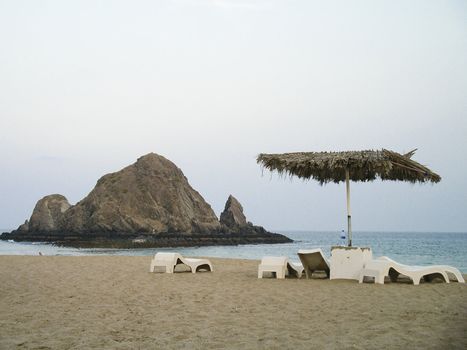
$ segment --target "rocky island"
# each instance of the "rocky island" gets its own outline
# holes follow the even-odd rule
[[[285,236],[267,231],[262,227],[256,226],[246,220],[241,204],[233,196],[229,196],[219,220],[210,206],[198,192],[192,188],[181,170],[174,163],[154,152],[141,157],[133,164],[117,172],[105,175],[98,180],[94,189],[83,199],[72,206],[65,197],[59,194],[48,195],[38,201],[29,220],[10,233],[3,233],[0,238],[4,240],[53,242],[60,245],[79,247],[111,247],[116,248],[161,247],[212,245],[225,245],[292,242]]]

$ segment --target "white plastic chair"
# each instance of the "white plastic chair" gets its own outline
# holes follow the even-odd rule
[[[177,253],[165,252],[157,252],[151,262],[150,268],[150,272],[159,272],[155,270],[164,270],[160,272],[173,273],[176,266],[180,264],[184,264],[190,268],[192,273],[195,273],[200,270],[214,271],[211,263],[208,259],[204,259],[186,258],[181,255]]]
[[[365,277],[373,277],[375,283],[384,284],[384,280],[386,276],[390,277],[391,281],[396,281],[399,274],[400,274],[410,277],[415,285],[419,285],[422,278],[429,280],[435,276],[442,276],[446,283],[450,282],[447,272],[454,275],[459,283],[466,283],[459,270],[453,267],[445,265],[419,266],[412,266],[401,264],[387,257],[384,256],[377,259],[368,261],[365,265],[360,274],[359,283],[362,283]]]
[[[321,249],[317,248],[319,249],[301,250],[298,251],[298,255],[303,266],[307,279],[311,278],[313,272],[318,271],[324,271],[329,278],[330,274],[330,264],[327,259],[324,255]]]
[[[267,256],[262,258],[260,265],[258,267],[258,278],[262,278],[264,272],[270,272],[274,273],[277,279],[284,279],[287,271],[290,275],[294,275],[301,279],[303,271],[303,266],[299,263],[295,263],[290,261],[287,257],[284,256],[278,257]]]

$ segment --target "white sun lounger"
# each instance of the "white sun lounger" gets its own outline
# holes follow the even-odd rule
[[[211,263],[208,259],[204,259],[186,258],[181,255],[177,253],[163,252],[157,252],[151,262],[150,268],[150,272],[160,272],[173,273],[175,268],[179,264],[183,264],[189,267],[192,273],[195,273],[200,270],[214,271]]]
[[[258,278],[262,278],[264,272],[270,272],[275,273],[276,279],[284,279],[287,271],[288,271],[289,275],[294,275],[301,279],[303,271],[303,266],[299,263],[290,262],[288,258],[283,256],[279,257],[266,256],[262,258],[260,265],[258,267]]]
[[[392,281],[396,281],[399,274],[400,274],[410,277],[415,285],[419,285],[422,278],[429,281],[436,276],[442,276],[446,283],[450,282],[447,272],[454,275],[459,283],[465,283],[465,282],[459,270],[453,267],[445,265],[419,266],[412,266],[401,264],[387,257],[383,256],[375,260],[368,261],[360,274],[359,283],[363,282],[364,277],[374,277],[375,283],[384,284],[384,277],[389,276]]]
[[[306,250],[299,250],[298,255],[303,266],[305,273],[307,279],[311,278],[313,272],[318,271],[324,271],[329,278],[330,274],[330,265],[327,259],[324,255],[320,248],[316,249]]]

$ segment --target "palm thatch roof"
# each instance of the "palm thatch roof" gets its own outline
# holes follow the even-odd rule
[[[378,178],[385,180],[396,180],[412,182],[431,182],[436,183],[442,180],[440,176],[421,164],[411,159],[416,149],[406,154],[400,154],[386,149],[378,150],[351,151],[341,152],[304,152],[277,154],[259,154],[256,161],[265,168],[271,171],[277,170],[279,174],[294,175],[304,179],[316,179],[320,184],[345,181],[345,171],[349,169],[350,181],[372,181]]]

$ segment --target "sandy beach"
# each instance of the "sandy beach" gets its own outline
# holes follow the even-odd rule
[[[180,272],[172,275],[148,273],[151,257],[90,256],[85,257],[32,256],[0,256],[0,349],[90,349],[303,349],[465,349],[467,345],[467,286],[454,283],[424,283],[417,287],[406,283],[388,284],[383,286],[367,283],[360,285],[355,281],[257,279],[257,261],[246,260],[212,259],[215,271],[195,274]]]

